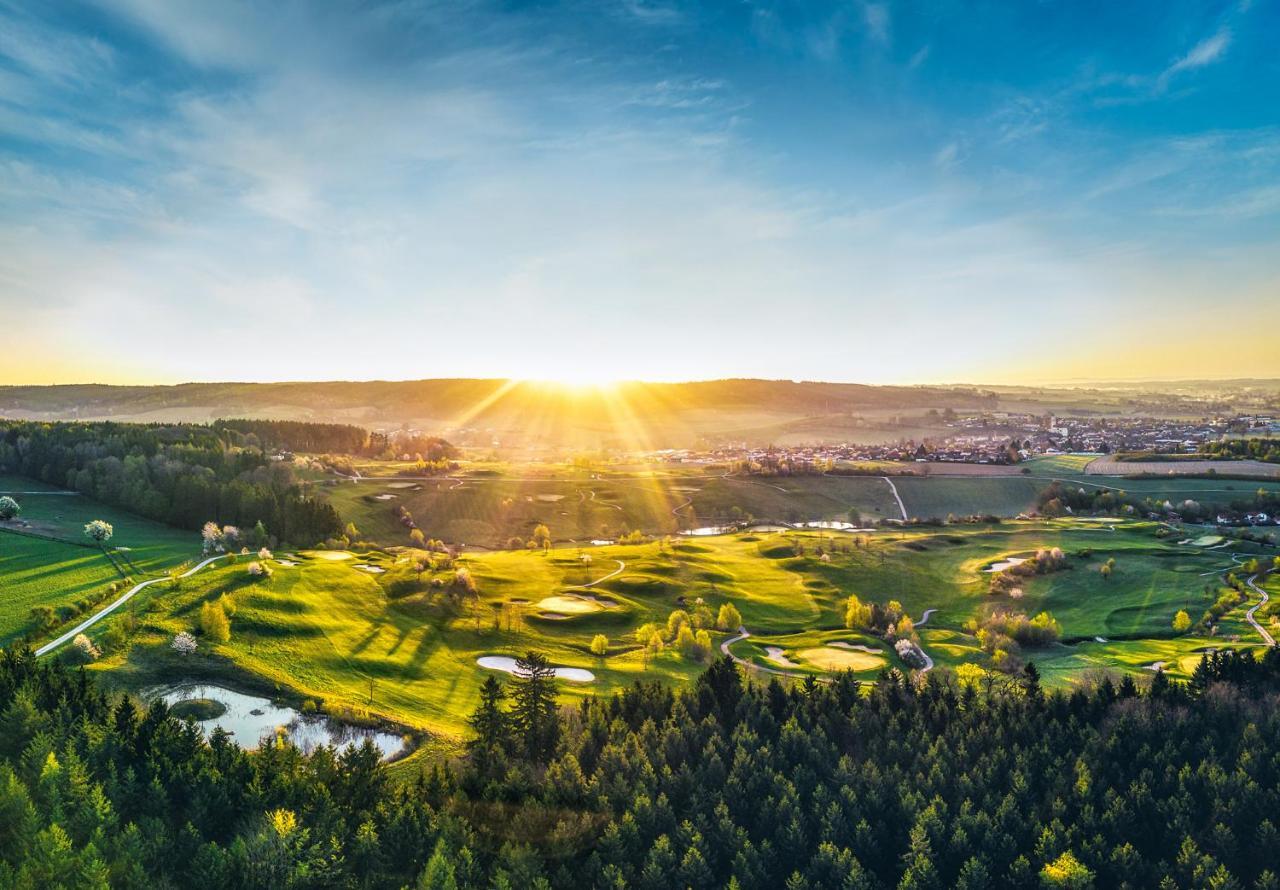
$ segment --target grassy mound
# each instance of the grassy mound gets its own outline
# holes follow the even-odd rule
[[[176,703],[169,709],[172,714],[180,719],[199,721],[214,719],[223,715],[227,709],[223,703],[209,698],[197,698],[184,700]]]

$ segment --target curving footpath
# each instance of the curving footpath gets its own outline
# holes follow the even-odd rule
[[[151,585],[168,580],[168,575],[141,582],[135,586],[104,608],[54,640],[37,649],[35,653],[38,658],[54,650],[95,624],[122,606],[142,590]],[[224,558],[228,554],[222,554],[204,560],[180,575],[181,578],[189,577],[217,560]]]
[[[1272,647],[1277,645],[1273,636],[1256,620],[1255,613],[1269,601],[1269,594],[1255,583],[1260,574],[1255,574],[1247,580],[1247,585],[1260,595],[1260,601],[1247,611],[1245,616],[1247,620],[1260,635],[1267,646]]]
[[[619,559],[614,559],[618,566],[615,570],[599,578],[581,585],[570,586],[564,589],[569,590],[575,590],[590,589],[603,582],[617,576],[625,570],[626,566],[625,562]]]

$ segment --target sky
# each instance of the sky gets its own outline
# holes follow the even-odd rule
[[[1280,0],[1229,3],[939,0],[924,3],[607,0],[559,3],[134,0],[0,4],[0,383],[512,377],[579,381],[703,379],[736,376],[884,383],[1057,381],[1109,378],[1280,376]]]

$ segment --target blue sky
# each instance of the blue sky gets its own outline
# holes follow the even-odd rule
[[[0,1],[0,314],[5,320],[0,382],[410,378],[440,376],[676,379],[753,376],[881,382],[1053,380],[1153,376],[1280,376],[1280,5],[1274,0],[1229,3],[735,2],[690,4],[635,0],[570,3],[212,3],[175,0],[31,4]]]

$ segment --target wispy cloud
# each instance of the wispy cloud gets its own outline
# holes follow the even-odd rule
[[[1231,42],[1232,34],[1228,27],[1224,26],[1212,35],[1200,41],[1185,54],[1177,59],[1160,75],[1159,81],[1162,86],[1174,76],[1181,72],[1203,68],[1216,62],[1224,57]]]

